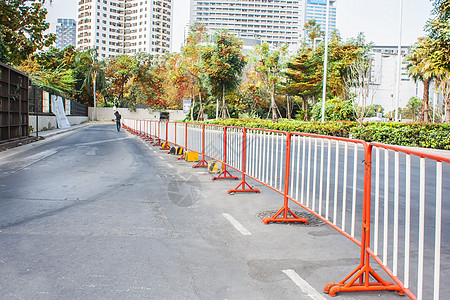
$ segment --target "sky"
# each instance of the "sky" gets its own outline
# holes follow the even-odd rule
[[[337,26],[343,39],[346,40],[357,36],[359,32],[364,32],[367,41],[379,46],[396,46],[399,42],[400,20],[400,2],[403,1],[402,26],[402,45],[413,45],[417,40],[417,38],[425,35],[423,29],[425,24],[431,13],[432,6],[430,0],[337,0],[335,5],[337,9]],[[173,0],[174,4],[174,15],[172,39],[173,43],[171,51],[178,52],[183,41],[184,29],[189,19],[189,0]],[[76,19],[77,5],[77,0],[53,0],[51,6],[48,2],[46,6],[48,10],[47,20],[51,23],[50,31],[55,32],[57,18],[71,18]]]

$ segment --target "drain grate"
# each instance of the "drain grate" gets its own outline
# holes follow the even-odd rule
[[[294,211],[293,209],[293,213],[300,217],[307,219],[310,222],[307,225],[301,222],[277,222],[275,223],[283,224],[296,225],[313,227],[317,226],[321,226],[325,224],[322,220],[311,213],[302,211]],[[271,217],[278,211],[274,210],[269,210],[271,211],[261,211],[255,216],[261,220],[266,217]],[[288,217],[292,217],[293,216],[289,213],[288,212]]]

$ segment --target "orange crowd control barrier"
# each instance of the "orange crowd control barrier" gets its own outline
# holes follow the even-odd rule
[[[271,217],[262,219],[265,224],[272,222],[309,222],[294,213],[288,204],[296,204],[317,217],[352,241],[360,247],[360,264],[339,282],[326,284],[323,291],[334,297],[340,292],[365,291],[393,291],[413,299],[439,299],[442,288],[450,289],[440,285],[441,265],[442,211],[448,210],[448,206],[443,208],[443,168],[450,168],[450,158],[401,147],[350,139],[313,134],[206,124],[165,122],[165,131],[161,137],[161,122],[150,120],[146,127],[136,120],[124,119],[124,126],[126,130],[145,139],[162,140],[201,154],[202,160],[195,166],[207,166],[206,157],[224,164],[223,172],[212,179],[238,179],[225,168],[233,169],[241,174],[242,179],[236,188],[228,190],[228,193],[245,192],[260,192],[248,183],[249,178],[281,194],[284,200],[281,208]],[[385,280],[372,267],[373,263],[380,266],[392,281]],[[416,168],[421,174],[416,178],[411,174]]]

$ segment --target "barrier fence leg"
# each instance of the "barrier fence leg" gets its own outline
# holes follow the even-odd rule
[[[262,220],[263,224],[267,224],[271,222],[301,222],[307,224],[309,223],[307,219],[299,217],[292,212],[288,205],[289,201],[288,195],[289,191],[290,173],[290,167],[291,145],[291,133],[288,133],[286,141],[286,160],[285,169],[284,204],[282,208],[271,217],[267,217]]]
[[[260,191],[259,190],[254,188],[247,183],[245,179],[246,165],[246,128],[244,128],[243,133],[243,148],[242,169],[242,180],[240,184],[234,189],[227,190],[229,194],[233,193],[242,192],[253,192],[260,193]]]
[[[400,286],[389,281],[384,280],[374,271],[370,265],[370,255],[369,251],[370,247],[370,211],[371,181],[371,154],[372,148],[369,146],[365,148],[365,159],[364,182],[363,218],[362,227],[361,250],[361,260],[359,266],[339,283],[328,283],[324,288],[324,292],[329,294],[331,296],[335,296],[341,292],[380,291],[395,291],[400,295],[405,294],[405,290]],[[370,281],[371,278],[376,281]]]
[[[168,141],[168,122],[166,122],[165,130],[166,132],[166,136],[165,143],[163,143],[162,148],[161,146],[160,150],[170,150],[170,145]]]
[[[202,159],[198,163],[193,166],[193,168],[204,167],[208,167],[208,164],[206,160],[205,159],[205,124],[203,124],[202,127]]]
[[[221,173],[217,176],[212,178],[212,180],[221,179],[232,179],[237,180],[240,179],[236,176],[232,176],[226,168],[227,167],[226,162],[227,164],[227,128],[225,125],[224,130],[224,168]]]

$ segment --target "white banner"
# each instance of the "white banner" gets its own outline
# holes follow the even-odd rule
[[[62,98],[54,95],[51,95],[51,99],[52,103],[51,108],[52,112],[57,118],[57,124],[58,128],[67,128],[71,127],[69,122],[65,114]]]

